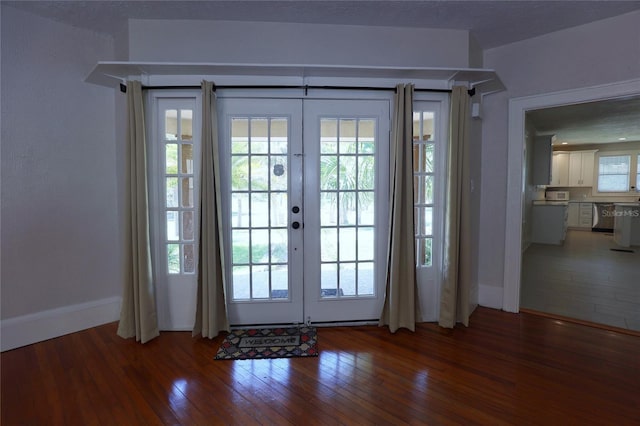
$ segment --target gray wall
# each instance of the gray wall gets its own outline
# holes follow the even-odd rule
[[[1,315],[3,319],[121,295],[122,276],[119,226],[116,212],[119,206],[116,190],[116,163],[113,90],[86,84],[83,80],[98,60],[110,59],[113,54],[113,42],[110,38],[57,23],[2,5],[2,165],[2,222]]]
[[[344,65],[450,67],[469,67],[469,37],[467,31],[459,30],[356,26],[225,21],[195,21],[131,20],[129,27],[129,60],[144,61],[200,62],[265,64],[301,64]]]
[[[508,140],[508,102],[510,98],[576,88],[581,88],[640,77],[640,11],[599,21],[488,50],[484,56],[484,67],[494,69],[507,87],[507,91],[487,97],[483,106],[482,186],[481,191],[479,265],[478,279],[481,289],[502,296],[496,288],[503,288],[504,248],[506,208],[507,160]]]

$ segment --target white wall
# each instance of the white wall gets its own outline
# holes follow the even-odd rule
[[[508,103],[510,98],[592,86],[640,77],[640,11],[560,31],[489,50],[484,54],[484,67],[495,69],[508,90],[488,97],[483,106],[482,189],[480,215],[479,279],[482,305],[502,307],[501,291],[496,291],[503,287],[504,248],[506,210]]]
[[[111,58],[113,54],[113,39],[67,26],[2,5],[2,207],[1,312],[4,350],[7,319],[28,318],[77,305],[85,308],[90,304],[120,296],[123,276],[118,217],[117,178],[113,90],[84,83],[84,79],[97,61]]]
[[[212,62],[223,63],[276,64],[304,64],[437,67],[469,67],[469,36],[467,31],[457,30],[306,24],[225,21],[195,21],[131,20],[129,27],[129,54],[132,61]]]

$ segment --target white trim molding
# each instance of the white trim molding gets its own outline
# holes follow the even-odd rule
[[[120,312],[122,297],[113,297],[85,303],[58,308],[3,320],[0,322],[1,334],[1,351],[6,351],[86,329],[118,320]]]
[[[522,240],[523,186],[523,164],[525,121],[525,115],[528,110],[604,100],[625,96],[640,94],[640,78],[596,86],[509,99],[508,164],[506,214],[505,250],[502,309],[508,312],[518,312],[520,301],[520,285]]]

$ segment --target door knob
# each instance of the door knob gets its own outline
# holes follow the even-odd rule
[[[298,221],[294,221],[292,224],[292,228],[294,229],[298,229],[300,227],[300,223]]]
[[[292,208],[292,212],[294,213],[298,213],[300,212],[300,208],[297,206],[293,206]]]

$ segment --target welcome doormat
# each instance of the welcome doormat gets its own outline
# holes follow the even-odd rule
[[[215,360],[263,359],[318,356],[316,327],[305,327],[250,329],[233,330],[228,334],[218,350]]]

